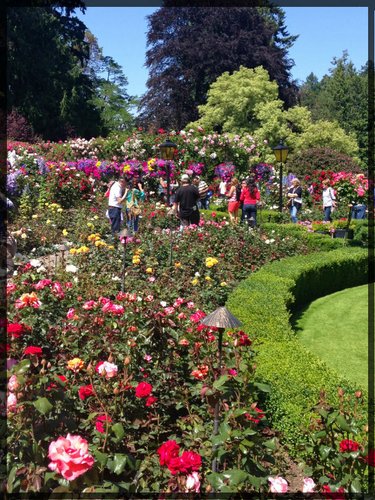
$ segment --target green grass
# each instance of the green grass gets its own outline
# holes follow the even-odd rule
[[[368,294],[368,287],[366,285],[358,287],[346,289],[328,296],[322,297],[313,302],[293,318],[293,328],[298,334],[301,341],[309,350],[317,355],[340,374],[360,387],[367,389],[368,371]]]

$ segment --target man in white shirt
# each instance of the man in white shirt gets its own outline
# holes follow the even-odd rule
[[[122,204],[127,194],[126,183],[125,179],[123,177],[119,177],[112,185],[110,189],[108,201],[108,216],[111,222],[112,235],[115,236],[115,234],[120,232],[121,222],[121,212]]]

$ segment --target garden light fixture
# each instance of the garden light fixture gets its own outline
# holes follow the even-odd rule
[[[218,353],[219,357],[218,362],[218,372],[221,376],[222,368],[222,345],[223,333],[225,329],[238,327],[243,324],[224,307],[220,307],[204,318],[201,322],[203,325],[217,328],[219,333],[218,342]],[[218,398],[215,405],[214,416],[214,428],[213,435],[218,434],[219,422],[219,409],[220,399]],[[212,471],[217,473],[217,458],[215,457],[212,463]],[[216,447],[212,450],[215,451]]]
[[[176,148],[177,150],[177,145],[171,141],[167,138],[164,143],[160,144],[160,155],[162,159],[166,160],[167,178],[167,205],[169,208],[170,204],[170,161],[173,159]]]
[[[280,141],[279,145],[273,148],[273,151],[275,155],[276,161],[280,164],[280,168],[279,191],[279,210],[281,214],[283,206],[282,199],[282,187],[283,163],[285,163],[288,155],[289,149],[286,145],[283,144],[283,141]]]

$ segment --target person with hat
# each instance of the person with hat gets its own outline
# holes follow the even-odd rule
[[[199,194],[198,206],[199,208],[208,209],[209,198],[208,194],[209,190],[209,187],[206,182],[197,175],[193,179],[193,184],[198,188]]]
[[[181,229],[190,225],[199,225],[200,215],[198,207],[199,195],[198,187],[190,184],[190,177],[186,174],[181,175],[181,185],[176,191],[174,203],[174,210],[180,220],[181,225]]]

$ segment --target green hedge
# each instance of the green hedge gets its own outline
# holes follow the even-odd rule
[[[290,324],[291,311],[323,295],[333,293],[342,289],[367,283],[367,268],[368,264],[367,251],[361,248],[342,248],[327,252],[291,257],[270,263],[241,283],[228,298],[227,306],[230,311],[243,322],[243,328],[253,337],[257,352],[257,372],[259,379],[269,383],[272,388],[267,405],[274,428],[282,432],[285,441],[295,447],[302,438],[302,431],[307,428],[311,414],[311,408],[318,402],[320,391],[325,390],[329,403],[338,404],[337,391],[338,386],[351,391],[358,389],[329,367],[300,343]]]

